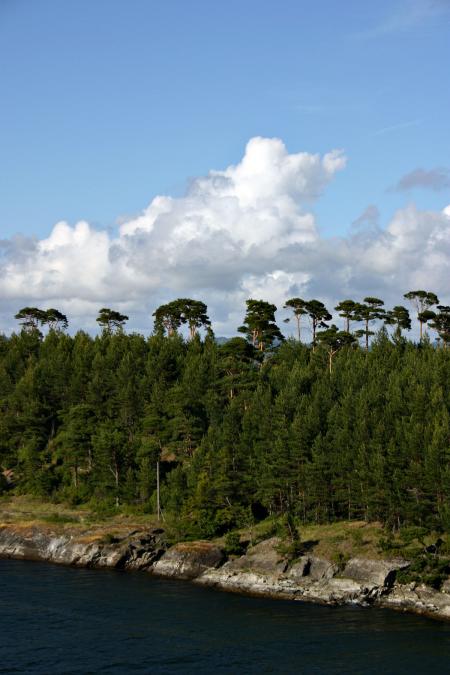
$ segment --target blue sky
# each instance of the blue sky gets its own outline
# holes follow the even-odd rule
[[[0,0],[0,237],[9,240],[17,234],[47,238],[56,222],[87,220],[94,229],[111,228],[114,235],[118,225],[140,213],[156,195],[182,196],[195,178],[240,162],[250,137],[281,138],[289,152],[326,153],[335,148],[344,149],[348,166],[337,174],[311,208],[321,236],[346,235],[352,223],[370,206],[373,219],[386,228],[397,210],[414,202],[417,209],[439,212],[450,203],[450,93],[448,67],[450,60],[450,0],[349,1],[341,4],[332,0],[229,0],[225,2],[206,0],[78,0],[72,3],[55,0]],[[409,189],[391,189],[410,173]]]
[[[450,13],[443,12],[446,3],[416,2],[253,1],[96,0],[68,2],[53,0],[2,0],[0,7],[0,81],[2,105],[0,111],[0,225],[2,236],[20,232],[44,235],[56,221],[86,219],[99,226],[114,226],[118,217],[140,211],[156,193],[181,194],[189,178],[237,162],[248,139],[256,135],[281,137],[291,151],[324,152],[333,147],[344,148],[349,158],[348,166],[318,207],[319,225],[328,232],[345,230],[369,203],[377,204],[385,218],[412,195],[386,193],[386,189],[411,169],[448,165],[450,145],[450,92],[448,70],[450,59]],[[423,207],[439,207],[444,195],[417,189],[412,196]]]

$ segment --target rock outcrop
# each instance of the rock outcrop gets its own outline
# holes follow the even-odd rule
[[[165,551],[162,529],[146,531],[133,531],[120,538],[107,538],[103,540],[88,532],[84,532],[81,536],[74,533],[58,533],[46,528],[33,526],[27,527],[17,527],[5,526],[0,529],[0,556],[7,558],[48,561],[53,563],[85,567],[108,567],[124,569],[148,569]]]
[[[380,600],[380,605],[385,607],[422,614],[433,617],[444,619],[450,619],[450,594],[432,589],[424,585],[412,583],[405,585],[395,585],[389,593],[384,595]]]
[[[275,575],[284,573],[288,565],[286,558],[279,552],[281,541],[278,537],[274,537],[250,547],[244,555],[238,558],[233,559],[228,565],[230,569],[239,570],[250,570],[257,573]]]
[[[304,555],[291,565],[280,552],[280,539],[272,538],[249,548],[245,555],[227,562],[219,568],[207,570],[196,578],[197,583],[234,591],[275,596],[294,599],[300,599],[330,604],[355,603],[364,604],[373,603],[385,593],[394,581],[396,571],[408,565],[403,561],[382,561],[359,559],[350,560],[341,574],[338,567],[325,559],[310,555]]]
[[[166,576],[184,579],[193,579],[198,577],[206,571],[220,566],[225,561],[225,556],[223,552],[220,548],[209,542],[190,542],[186,543],[180,543],[173,546],[156,562],[152,569],[152,573],[162,576]]]
[[[450,619],[450,580],[445,581],[440,592],[422,585],[396,583],[396,573],[409,565],[405,560],[371,560],[359,558],[350,559],[342,570],[328,560],[308,554],[291,563],[283,553],[281,541],[275,537],[251,546],[244,555],[227,559],[221,548],[213,543],[203,541],[180,543],[167,549],[162,529],[128,531],[120,536],[102,535],[97,531],[56,531],[42,525],[19,526],[10,524],[0,527],[0,557],[48,561],[60,564],[96,568],[110,567],[114,568],[144,570],[157,575],[192,580],[196,583],[236,592],[332,604],[354,603],[371,604],[424,614],[432,617]]]
[[[343,571],[342,576],[360,582],[376,586],[382,588],[387,588],[392,586],[395,580],[397,572],[408,567],[409,563],[401,559],[388,560],[374,560],[358,558],[353,558],[348,561]]]

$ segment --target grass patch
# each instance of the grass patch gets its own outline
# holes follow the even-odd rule
[[[42,520],[47,523],[61,524],[76,523],[80,523],[79,518],[75,517],[75,516],[63,513],[56,512],[46,515],[42,516]]]
[[[40,524],[59,526],[72,529],[76,532],[86,530],[110,531],[126,532],[132,529],[149,529],[160,525],[154,515],[139,513],[116,511],[112,514],[99,514],[96,510],[85,505],[75,507],[64,503],[55,503],[24,495],[9,495],[0,496],[0,522],[7,524],[15,524],[19,526],[36,525]]]
[[[327,559],[331,561],[360,557],[374,559],[386,558],[386,553],[380,550],[379,543],[384,533],[382,526],[378,523],[367,523],[363,521],[344,521],[335,523],[318,525],[312,524],[301,524],[297,526],[301,550],[310,554]],[[283,536],[283,528],[278,518],[271,517],[251,527],[240,530],[240,536],[254,544],[265,539],[275,536]]]

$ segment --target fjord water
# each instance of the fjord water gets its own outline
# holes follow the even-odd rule
[[[450,670],[450,624],[386,610],[352,607],[332,608],[303,603],[238,596],[197,587],[190,583],[154,578],[147,574],[65,568],[41,563],[0,560],[0,673],[121,673],[338,673],[355,673],[367,675],[373,673],[444,673]]]

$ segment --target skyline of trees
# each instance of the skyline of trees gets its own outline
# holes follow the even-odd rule
[[[411,331],[412,325],[409,310],[400,304],[386,310],[383,299],[368,296],[361,302],[348,299],[339,302],[333,309],[344,322],[343,332],[353,336],[357,340],[363,338],[366,350],[374,333],[371,329],[377,321],[386,326],[394,327],[393,340],[402,340],[404,331]],[[207,306],[204,302],[189,298],[179,298],[160,306],[153,312],[155,333],[173,338],[185,325],[188,330],[189,339],[193,339],[202,328],[206,334],[213,334],[212,324],[207,312]],[[279,310],[275,305],[266,301],[251,298],[245,302],[247,309],[242,326],[237,327],[237,332],[245,333],[249,341],[262,352],[285,338],[276,322],[275,313]],[[312,348],[316,347],[320,331],[327,334],[321,338],[322,342],[331,336],[330,330],[339,330],[336,325],[328,323],[334,318],[322,302],[316,299],[308,300],[293,296],[284,303],[283,309],[290,311],[292,315],[283,319],[284,323],[296,320],[297,338],[300,342],[306,327],[304,318],[308,319]],[[450,307],[438,304],[440,299],[433,293],[421,289],[403,294],[413,305],[419,326],[419,339],[422,340],[427,327],[436,332],[436,340],[445,347],[450,341]],[[40,329],[47,325],[49,330],[65,330],[68,326],[67,317],[55,308],[45,310],[34,307],[24,307],[15,316],[24,331],[36,331],[42,334]],[[101,308],[96,320],[106,332],[123,331],[128,316],[109,308]]]

